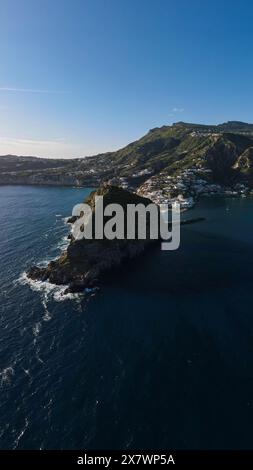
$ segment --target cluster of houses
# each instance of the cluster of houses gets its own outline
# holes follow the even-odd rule
[[[114,185],[122,188],[128,190],[132,190],[132,188],[129,183],[129,179],[125,177],[113,177],[107,182],[111,185]]]
[[[165,203],[171,205],[176,202],[180,204],[181,210],[185,210],[193,207],[199,196],[239,196],[246,197],[250,190],[244,183],[238,183],[231,187],[224,186],[212,182],[212,170],[202,167],[192,167],[184,170],[176,175],[169,175],[163,172],[150,178],[138,189],[137,193],[147,197],[157,204]]]
[[[153,173],[153,171],[149,169],[145,169],[141,170],[135,173],[133,173],[132,177],[135,178],[136,178],[148,175],[152,175]]]
[[[208,129],[203,131],[197,130],[196,130],[190,133],[191,137],[207,137],[205,136],[219,137],[220,135],[220,133],[215,133],[210,129]]]
[[[131,176],[127,177],[114,177],[109,180],[109,184],[116,185],[123,188],[131,191],[135,191],[137,186],[139,186],[140,182],[136,181],[132,181],[139,178],[146,179],[142,177],[147,177],[152,175],[153,171],[149,169],[144,169],[134,173]]]
[[[148,198],[157,204],[167,204],[171,206],[175,203],[179,203],[182,211],[192,208],[195,204],[196,200],[201,196],[237,196],[245,197],[249,194],[253,195],[253,192],[243,183],[236,183],[228,187],[217,183],[213,183],[213,177],[212,170],[202,166],[199,161],[195,161],[192,167],[180,170],[173,174],[169,174],[165,169],[159,173],[154,175],[152,171],[148,168],[133,172],[131,176],[115,176],[108,180],[109,183],[137,193]],[[93,167],[89,174],[96,173]],[[103,181],[103,172],[100,176]]]

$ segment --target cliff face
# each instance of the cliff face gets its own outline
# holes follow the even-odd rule
[[[233,177],[237,177],[233,168],[238,158],[238,150],[235,144],[228,139],[223,137],[219,137],[213,144],[208,147],[206,154],[204,158],[207,168],[210,168],[212,171],[213,177],[215,181],[223,183],[228,183]]]
[[[118,265],[125,259],[134,257],[141,253],[151,241],[149,240],[109,240],[105,239],[99,240],[92,239],[92,240],[83,239],[77,241],[72,239],[66,251],[57,259],[51,262],[46,267],[42,267],[35,266],[31,267],[27,274],[31,279],[36,280],[48,281],[54,284],[61,285],[69,285],[68,291],[74,292],[82,290],[87,287],[94,287],[101,278],[103,273]],[[123,208],[129,203],[134,204],[143,203],[145,206],[151,202],[149,199],[138,196],[122,189],[109,186],[104,186],[97,191],[92,193],[86,201],[92,209],[94,218],[95,195],[104,196],[104,208],[107,204],[114,203],[120,203]]]
[[[245,150],[238,159],[235,164],[234,168],[244,174],[252,177],[253,175],[253,147],[250,147]]]

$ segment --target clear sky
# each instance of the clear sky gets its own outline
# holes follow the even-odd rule
[[[215,123],[231,120],[240,120],[252,122],[253,94],[253,2],[249,0],[190,0],[0,0],[0,154],[8,153],[63,157],[82,156],[117,149],[145,134],[150,128],[182,120],[194,122]]]

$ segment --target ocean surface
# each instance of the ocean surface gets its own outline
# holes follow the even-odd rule
[[[53,289],[47,284],[28,284],[24,272],[32,264],[43,263],[57,256],[64,247],[69,229],[65,222],[74,204],[82,201],[90,189],[4,186],[0,188],[0,449],[140,449],[253,448],[253,199],[204,199],[187,217],[206,216],[206,221],[183,227],[181,246],[177,252],[161,251],[158,245],[133,261],[127,263],[119,270],[106,275],[104,287],[98,293],[61,297],[61,289]]]

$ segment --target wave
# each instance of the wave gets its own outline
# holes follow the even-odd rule
[[[60,254],[64,252],[67,248],[70,242],[69,238],[68,240],[68,235],[64,235],[60,241],[54,246],[53,250],[56,251],[60,251]],[[58,254],[50,255],[46,257],[46,258],[42,260],[37,262],[36,265],[42,267],[46,267],[51,261],[55,261],[59,256],[59,252]]]
[[[49,300],[53,300],[59,302],[67,300],[78,300],[84,294],[89,294],[94,295],[97,288],[85,289],[83,293],[64,293],[68,287],[67,285],[59,285],[53,284],[47,281],[31,280],[33,279],[28,278],[26,272],[23,272],[19,278],[15,282],[25,285],[26,284],[34,291],[42,293],[42,303],[45,313],[43,320],[47,321],[51,320],[51,315],[48,309],[47,304]],[[54,252],[60,250],[61,253],[65,251],[69,245],[70,241],[68,237],[69,231],[68,229],[68,233],[63,236],[54,248],[53,247]],[[59,252],[58,254],[49,256],[45,259],[37,263],[37,265],[43,267],[47,266],[50,261],[55,261],[59,256]],[[60,214],[56,214],[56,217],[61,217],[61,219],[66,225],[69,217],[64,217]]]
[[[33,291],[43,293],[43,298],[42,302],[46,312],[47,317],[43,319],[49,319],[50,314],[47,307],[47,301],[52,299],[58,302],[62,301],[67,300],[79,299],[82,293],[64,293],[68,287],[68,285],[59,285],[53,284],[47,281],[33,280],[29,278],[25,272],[19,277],[18,282],[23,285],[28,285]]]
[[[63,217],[61,220],[63,221],[65,225],[69,225],[68,222],[68,221],[70,217],[71,216],[66,216],[68,217]]]
[[[52,317],[48,309],[47,304],[47,300],[43,299],[42,298],[42,303],[45,313],[43,317],[43,321],[45,321],[46,322],[51,320],[52,318]]]
[[[25,422],[23,427],[19,433],[16,439],[15,438],[14,447],[12,448],[16,449],[18,447],[19,443],[20,440],[26,431],[29,425],[29,422],[27,418],[25,418]]]
[[[56,246],[57,249],[60,249],[60,251],[65,251],[67,248],[70,242],[69,238],[68,240],[68,235],[65,235],[58,243]]]

